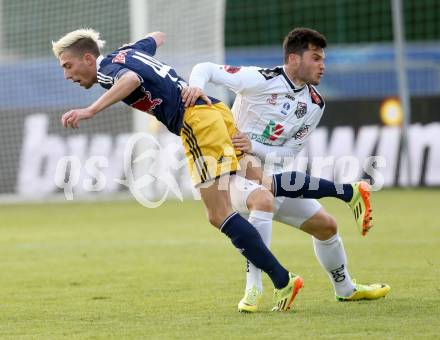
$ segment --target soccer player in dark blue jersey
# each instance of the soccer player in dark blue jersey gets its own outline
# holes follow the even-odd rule
[[[145,112],[152,114],[173,133],[181,136],[194,185],[198,186],[210,223],[221,230],[250,262],[268,274],[275,286],[273,311],[285,311],[291,308],[294,298],[303,284],[302,278],[286,270],[265,245],[257,230],[245,219],[232,209],[229,190],[219,186],[221,176],[232,175],[239,169],[238,160],[243,154],[233,148],[231,137],[237,132],[229,107],[211,97],[212,106],[200,100],[195,107],[185,108],[182,101],[181,90],[187,83],[169,66],[162,63],[153,57],[158,46],[164,43],[165,35],[160,32],[155,32],[134,43],[125,45],[106,56],[101,56],[100,51],[104,44],[99,38],[99,33],[91,29],[80,29],[67,34],[53,44],[53,51],[64,71],[65,79],[75,82],[88,90],[96,83],[109,90],[87,108],[74,109],[63,114],[61,121],[64,127],[78,128],[80,121],[92,118],[95,114],[120,101]],[[260,190],[261,197],[271,202],[273,195],[266,190]]]

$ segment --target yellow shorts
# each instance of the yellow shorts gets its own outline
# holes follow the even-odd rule
[[[238,160],[243,156],[243,152],[234,149],[231,139],[237,131],[232,114],[229,108],[221,102],[211,105],[198,105],[186,109],[184,113],[183,122],[183,126],[181,130],[181,137],[185,151],[185,155],[188,162],[191,178],[195,186],[214,180],[223,175],[234,173],[239,169]]]

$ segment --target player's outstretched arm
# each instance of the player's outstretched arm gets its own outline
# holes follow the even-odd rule
[[[141,82],[137,74],[131,71],[128,71],[119,78],[112,87],[90,106],[88,108],[71,110],[62,115],[61,122],[64,127],[78,128],[81,120],[92,118],[95,114],[120,101],[124,99],[138,87],[139,87]]]
[[[221,65],[208,62],[204,62],[195,65],[192,70],[189,79],[189,85],[197,87],[203,90],[208,83],[227,87],[230,90],[236,93],[241,93],[245,91],[251,91],[258,94],[261,88],[266,86],[266,80],[260,72],[260,69],[255,67],[234,67],[227,65]]]

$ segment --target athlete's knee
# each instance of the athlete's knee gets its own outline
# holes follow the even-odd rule
[[[205,207],[206,214],[210,223],[217,228],[221,227],[221,226],[224,221],[233,211],[230,200],[229,191],[217,190],[218,183],[215,183],[206,187],[201,187],[200,190],[201,196],[204,203]]]
[[[227,211],[224,209],[207,209],[207,216],[210,224],[216,228],[220,228],[226,219],[232,212],[233,211]]]
[[[210,224],[216,228],[220,228],[222,222],[220,218],[218,218],[218,216],[213,215],[209,215],[208,217]]]
[[[247,200],[247,206],[250,211],[254,211],[259,210],[257,211],[273,212],[274,198],[273,194],[269,191],[265,189],[261,188],[261,189],[254,190],[249,196]]]

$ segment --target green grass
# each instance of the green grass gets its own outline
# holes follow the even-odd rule
[[[275,225],[272,248],[283,264],[304,277],[305,287],[298,296],[295,313],[271,313],[271,285],[267,277],[262,313],[244,316],[236,311],[236,304],[242,296],[244,281],[244,260],[223,235],[207,224],[201,202],[170,202],[157,209],[147,209],[134,202],[0,205],[0,334],[1,338],[86,339],[209,339],[352,338],[438,338],[440,330],[440,224],[437,215],[440,196],[439,190],[390,190],[376,193],[374,199],[376,226],[365,239],[359,235],[349,211],[342,202],[327,199],[322,203],[337,219],[349,259],[350,272],[360,282],[386,282],[393,286],[388,298],[373,302],[339,303],[334,301],[332,288],[325,273],[315,259],[310,238],[304,234],[283,225]]]

